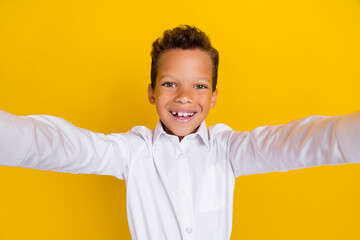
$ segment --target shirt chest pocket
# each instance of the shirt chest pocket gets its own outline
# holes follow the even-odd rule
[[[226,195],[226,177],[224,173],[224,170],[219,163],[217,163],[208,167],[205,171],[203,182],[201,190],[199,205],[199,211],[215,211],[221,209],[225,205]]]

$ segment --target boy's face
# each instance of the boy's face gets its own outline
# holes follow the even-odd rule
[[[212,93],[212,61],[208,53],[198,49],[191,50],[173,49],[162,54],[159,60],[155,91],[149,85],[148,90],[149,100],[151,104],[155,104],[160,119],[164,126],[164,130],[169,134],[179,136],[180,140],[185,136],[196,131],[199,126],[206,118],[210,109],[214,107],[217,99],[217,89]]]

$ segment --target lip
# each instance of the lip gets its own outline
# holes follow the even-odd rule
[[[174,120],[179,123],[187,123],[193,120],[197,114],[197,111],[192,110],[188,109],[187,110],[183,109],[172,109],[169,113]],[[173,112],[177,112],[188,113],[195,113],[191,116],[183,117],[184,116],[178,117],[180,116],[175,116],[171,113]]]
[[[197,111],[192,109],[171,109],[169,110],[170,114],[172,112],[176,112],[191,113],[197,113]]]

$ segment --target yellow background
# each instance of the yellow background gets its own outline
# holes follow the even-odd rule
[[[155,108],[147,102],[147,85],[150,80],[150,57],[151,43],[166,29],[185,24],[195,25],[209,34],[213,44],[220,51],[219,90],[218,104],[208,117],[208,125],[223,122],[237,130],[246,131],[262,125],[279,124],[311,115],[340,115],[360,110],[360,2],[356,0],[310,0],[298,1],[278,0],[270,1],[260,0],[232,1],[224,0],[180,1],[108,0],[102,1],[80,0],[47,1],[43,0],[0,0],[0,109],[19,115],[44,114],[59,116],[78,126],[98,132],[124,132],[137,125],[155,126],[157,119]],[[360,240],[360,164],[336,166],[326,166],[287,172],[242,176],[237,179],[234,201],[234,215],[232,239],[252,240],[256,239],[279,240],[299,239]],[[130,239],[126,216],[125,199],[125,183],[111,176],[78,175],[0,166],[0,239]]]

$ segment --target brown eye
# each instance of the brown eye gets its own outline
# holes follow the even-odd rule
[[[207,89],[207,86],[206,86],[202,84],[199,84],[195,86],[195,88],[200,89]]]
[[[162,86],[169,87],[175,87],[175,84],[172,82],[165,82],[167,83],[162,84]]]

